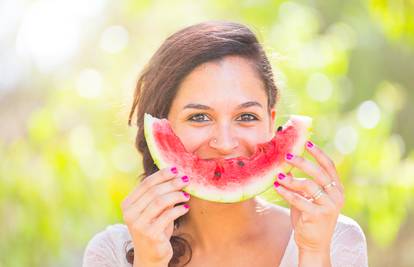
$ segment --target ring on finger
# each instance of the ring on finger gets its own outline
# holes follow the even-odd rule
[[[336,186],[336,182],[335,181],[331,181],[331,182],[323,186],[323,189],[326,190],[332,187]]]
[[[311,196],[311,200],[312,202],[319,199],[324,193],[324,192],[323,188],[318,188],[320,189]]]

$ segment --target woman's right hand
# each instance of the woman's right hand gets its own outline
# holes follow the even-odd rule
[[[147,177],[125,198],[121,205],[124,220],[132,237],[134,248],[134,266],[167,266],[173,254],[170,238],[173,232],[174,226],[174,220],[186,213],[189,209],[188,205],[179,205],[174,207],[174,205],[189,200],[189,194],[181,190],[188,184],[188,177],[179,175],[176,167],[162,169]]]

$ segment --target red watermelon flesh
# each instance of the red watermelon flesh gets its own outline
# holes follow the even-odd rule
[[[194,196],[210,201],[230,203],[247,200],[263,192],[273,184],[277,173],[285,171],[290,167],[284,160],[286,153],[301,154],[310,132],[311,118],[304,116],[292,115],[286,124],[275,135],[269,142],[258,144],[254,154],[249,157],[241,157],[225,159],[202,159],[186,150],[183,144],[173,131],[168,120],[155,118],[145,113],[144,126],[145,136],[152,158],[159,169],[169,166],[175,166],[190,178],[190,184],[183,189]]]

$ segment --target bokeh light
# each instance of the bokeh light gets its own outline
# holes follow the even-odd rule
[[[358,120],[362,127],[369,129],[371,129],[375,127],[378,123],[380,119],[381,115],[381,114],[380,110],[378,106],[374,101],[370,100],[366,101],[365,101],[358,107],[357,116]]]
[[[332,84],[329,79],[326,75],[320,73],[316,73],[311,75],[308,82],[306,87],[308,95],[313,99],[319,102],[323,102],[329,100],[332,94],[333,88],[332,89]]]
[[[358,133],[354,127],[350,126],[343,126],[337,130],[334,141],[335,142],[335,146],[338,150],[340,153],[345,155],[350,154],[355,151],[356,148],[358,143]]]
[[[100,46],[105,52],[112,53],[117,53],[121,51],[127,46],[129,38],[128,33],[128,32],[124,27],[120,26],[111,26],[106,29],[105,30],[102,34],[100,42]]]
[[[95,98],[101,95],[103,88],[103,78],[101,74],[97,70],[93,69],[85,69],[80,72],[78,77],[77,80],[76,86],[78,93],[81,97],[88,98]]]

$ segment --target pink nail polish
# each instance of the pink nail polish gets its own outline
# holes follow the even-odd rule
[[[190,180],[189,179],[188,176],[185,175],[181,177],[182,181],[186,183]]]
[[[289,160],[290,160],[295,156],[293,154],[289,153],[286,154],[286,159]]]
[[[285,174],[281,173],[279,173],[278,176],[279,179],[281,180],[285,178],[287,176]]]
[[[189,205],[187,204],[182,205],[185,207],[183,208],[189,209]]]
[[[184,191],[183,193],[186,198],[189,198],[190,196],[188,193]]]
[[[306,145],[307,145],[308,148],[312,148],[314,145],[311,141],[307,141]]]
[[[280,185],[276,180],[274,183],[274,187],[276,188],[280,186]]]
[[[177,174],[178,172],[176,167],[172,167],[170,170],[173,174]]]

